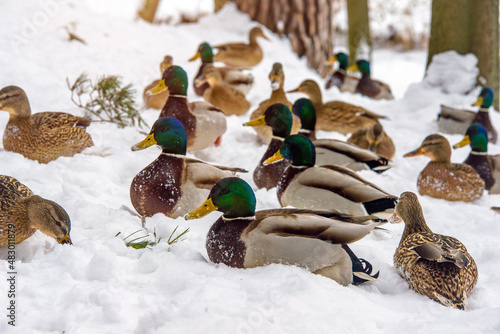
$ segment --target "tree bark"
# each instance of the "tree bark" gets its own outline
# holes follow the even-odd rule
[[[353,64],[359,56],[371,62],[371,56],[372,44],[369,23],[368,0],[347,0],[348,22],[348,35],[349,57],[349,63]],[[369,50],[362,50],[366,52],[361,52],[360,47],[367,47]]]
[[[239,10],[248,14],[254,20],[259,22],[274,32],[288,36],[291,42],[293,50],[300,56],[306,56],[308,61],[308,66],[312,67],[323,77],[329,73],[330,66],[325,63],[327,59],[331,57],[333,53],[334,26],[332,22],[333,0],[235,0]]]
[[[494,107],[498,111],[500,102],[499,71],[499,0],[432,0],[432,9],[431,30],[429,42],[427,66],[431,63],[433,55],[454,49],[461,54],[474,53],[478,59],[478,66],[480,73],[478,80],[479,85],[491,87],[495,93]]]
[[[138,13],[139,17],[151,23],[153,22],[156,11],[160,0],[144,0],[143,6],[141,10]]]

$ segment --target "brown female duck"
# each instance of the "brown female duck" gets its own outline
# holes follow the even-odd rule
[[[470,165],[451,163],[451,148],[449,143],[446,138],[438,134],[434,134],[426,137],[419,148],[404,155],[404,157],[411,157],[419,155],[425,155],[431,159],[427,166],[423,169],[418,178],[417,183],[417,187],[420,195],[426,195],[451,201],[473,201],[481,197],[484,191],[485,184],[476,171]]]
[[[357,85],[355,92],[373,99],[383,99],[394,100],[390,87],[386,84],[376,80],[372,80],[371,76],[370,65],[369,61],[363,60],[358,60],[355,65],[350,66],[347,70],[350,71],[360,71],[362,76]]]
[[[55,239],[61,244],[72,244],[69,234],[71,227],[70,219],[67,213],[61,206],[54,202],[33,194],[31,190],[16,179],[10,176],[0,175],[0,247],[4,247],[12,244],[16,244],[30,237],[38,230],[47,235]]]
[[[169,91],[165,90],[157,94],[152,95],[148,95],[147,92],[151,89],[157,86],[160,80],[155,80],[146,87],[143,92],[143,100],[145,108],[150,108],[157,109],[161,110],[165,104],[167,100],[169,95]],[[160,72],[162,75],[165,69],[173,64],[172,56],[166,55],[160,65]]]
[[[268,40],[260,27],[253,27],[249,33],[249,44],[241,43],[229,43],[211,46],[219,51],[214,56],[214,61],[224,63],[229,66],[243,68],[253,67],[259,64],[263,57],[263,52],[260,46],[257,42],[257,38],[261,37]]]
[[[395,146],[392,140],[386,133],[383,128],[381,124],[377,123],[372,126],[368,128],[361,129],[353,133],[346,142],[352,143],[362,148],[367,149],[378,154],[383,157],[390,160],[394,157],[395,151]]]
[[[408,282],[411,289],[443,305],[464,310],[466,303],[466,298],[476,284],[478,276],[478,270],[475,262],[463,244],[454,237],[433,233],[426,223],[421,206],[416,195],[411,192],[404,192],[400,197],[393,216],[390,221],[394,223],[404,221],[405,227],[398,247],[394,255],[394,265],[400,276]]]
[[[372,126],[378,122],[378,119],[385,117],[369,111],[360,107],[348,103],[337,101],[333,101],[325,103],[322,102],[322,97],[320,88],[316,82],[312,80],[305,80],[295,89],[288,92],[301,92],[306,94],[313,103],[315,107],[317,116],[317,129],[329,131],[336,131],[345,135],[356,131],[360,129]]]
[[[94,145],[91,137],[86,131],[86,127],[90,125],[90,119],[84,118],[61,112],[41,112],[32,115],[28,99],[25,93],[21,88],[14,86],[9,86],[0,90],[0,109],[8,112],[10,116],[3,135],[3,147],[8,151],[19,153],[31,160],[36,160],[41,163],[47,163],[61,156],[65,156],[69,157],[84,150],[86,148]]]

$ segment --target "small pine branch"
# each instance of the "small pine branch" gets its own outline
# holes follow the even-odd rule
[[[132,126],[136,125],[140,127],[148,128],[146,123],[135,106],[134,96],[135,92],[131,84],[122,87],[121,77],[115,76],[100,76],[95,83],[89,78],[87,73],[82,73],[72,85],[67,77],[67,85],[71,92],[71,99],[73,103],[79,107],[84,109],[87,117],[93,118],[97,117],[102,122],[109,122],[117,124],[119,127]]]
[[[150,241],[149,238],[150,234],[148,234],[133,238],[132,240],[126,241],[130,238],[139,232],[144,231],[141,229],[130,234],[123,239],[127,247],[131,247],[135,249],[139,249],[150,248],[150,249],[156,245],[160,242],[162,238],[157,238],[156,233],[156,229],[153,233],[154,240]],[[177,230],[178,226],[176,226],[168,238],[167,243],[170,246],[182,240],[181,238],[189,232],[189,227],[181,233],[174,237]],[[120,232],[116,236],[122,233]]]

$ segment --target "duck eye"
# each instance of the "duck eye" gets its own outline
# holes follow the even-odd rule
[[[220,192],[223,194],[228,194],[229,193],[229,189],[225,188]]]

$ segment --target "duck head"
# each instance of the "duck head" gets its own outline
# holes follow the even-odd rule
[[[0,110],[7,111],[10,115],[14,116],[27,117],[31,115],[31,112],[29,102],[24,90],[19,87],[15,86],[8,86],[0,89]]]
[[[187,136],[184,127],[180,121],[173,117],[168,116],[166,117],[162,117],[156,120],[152,127],[150,132],[144,140],[131,147],[132,151],[142,150],[153,145],[159,145],[165,153],[184,155],[186,154],[187,140]]]
[[[271,82],[271,87],[273,91],[277,90],[283,86],[284,78],[284,74],[282,64],[277,62],[278,63],[274,63],[271,71],[269,74],[269,79]]]
[[[474,106],[480,106],[480,108],[485,108],[487,109],[493,104],[494,96],[493,90],[489,87],[483,87],[476,101],[473,105]]]
[[[267,125],[271,127],[273,132],[273,136],[276,136],[281,138],[285,138],[289,136],[291,132],[293,120],[291,110],[285,105],[280,103],[276,103],[267,108],[263,115],[251,121],[247,122],[242,125],[247,126],[254,126]]]
[[[213,52],[211,47],[208,43],[204,42],[199,45],[197,52],[194,56],[189,59],[190,62],[200,58],[202,59],[202,63],[213,63]]]
[[[293,114],[297,115],[301,122],[302,129],[313,131],[315,130],[316,122],[316,111],[314,105],[310,99],[304,98],[300,98],[293,103],[292,110]]]
[[[314,166],[316,157],[315,147],[309,139],[301,135],[292,135],[286,138],[281,145],[280,149],[272,156],[263,162],[263,165],[266,165],[286,159],[290,161],[293,166],[300,167],[310,167]]]
[[[347,71],[359,71],[364,76],[370,76],[371,73],[370,68],[370,63],[366,60],[357,60],[355,64],[347,68]]]
[[[343,70],[346,70],[348,67],[348,57],[345,53],[341,52],[340,52],[338,53],[337,53],[331,58],[327,60],[328,65],[329,64],[333,64],[336,61],[340,62],[339,63],[339,68]]]
[[[157,85],[153,89],[148,90],[147,95],[154,95],[159,93],[167,89],[169,90],[170,96],[177,95],[186,96],[188,84],[187,73],[179,66],[174,65],[167,67],[163,73],[162,78]]]
[[[463,139],[452,147],[455,149],[466,146],[466,145],[470,145],[473,152],[487,152],[488,138],[486,129],[482,125],[475,123],[469,126]]]
[[[198,208],[185,215],[185,219],[188,220],[200,218],[211,212],[216,210],[222,212],[224,218],[232,219],[237,218],[253,217],[255,213],[256,200],[255,195],[249,184],[243,180],[237,177],[228,177],[220,180],[213,186],[208,197],[204,203]]]
[[[70,219],[66,211],[58,204],[54,202],[36,195],[31,197],[27,201],[27,205],[28,217],[32,226],[47,235],[55,239],[59,244],[72,244],[70,237],[71,224]]]
[[[425,155],[429,157],[433,162],[450,162],[451,154],[451,148],[449,143],[447,139],[439,134],[433,134],[426,137],[419,148],[405,154],[404,157],[411,157],[419,155]]]

